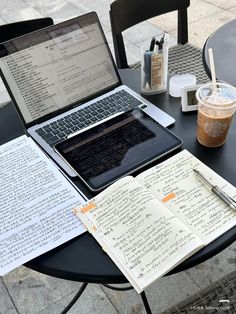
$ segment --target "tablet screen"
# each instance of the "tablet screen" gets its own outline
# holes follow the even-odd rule
[[[55,147],[56,151],[65,159],[78,174],[79,177],[93,190],[99,190],[110,184],[119,178],[136,170],[150,162],[168,153],[181,146],[182,141],[172,133],[161,125],[140,109],[135,109],[121,114],[96,126],[82,132],[62,142],[58,143]]]

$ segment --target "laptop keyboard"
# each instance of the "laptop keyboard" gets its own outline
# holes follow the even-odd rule
[[[136,107],[143,103],[137,99],[126,91],[125,90],[121,90],[94,103],[85,108],[81,109],[40,128],[36,130],[37,134],[40,136],[52,147],[58,142],[64,139],[66,139],[69,134],[72,134],[82,129],[116,113],[123,111],[127,111]]]

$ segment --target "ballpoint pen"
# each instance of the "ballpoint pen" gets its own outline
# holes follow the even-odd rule
[[[228,195],[216,185],[214,185],[201,174],[198,170],[194,169],[193,170],[197,176],[199,176],[204,183],[209,187],[211,191],[215,194],[226,204],[233,210],[236,211],[236,202]]]
[[[144,73],[143,88],[144,90],[146,86],[147,83],[150,89],[151,87],[151,61],[152,55],[154,52],[154,50],[156,42],[156,38],[154,37],[152,37],[150,44],[149,50],[146,50],[144,53],[144,65],[143,69]]]

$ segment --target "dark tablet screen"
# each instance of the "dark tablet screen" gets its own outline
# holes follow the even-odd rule
[[[62,142],[58,143],[55,147],[56,151],[65,159],[78,174],[81,179],[93,190],[100,190],[114,181],[119,178],[134,171],[152,161],[168,153],[181,146],[182,141],[172,133],[161,125],[140,109],[135,109],[121,114],[113,118],[80,133]]]

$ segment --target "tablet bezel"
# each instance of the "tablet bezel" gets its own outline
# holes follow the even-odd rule
[[[184,143],[181,139],[172,132],[164,127],[159,123],[155,119],[149,115],[140,107],[131,110],[127,112],[116,113],[116,114],[110,117],[100,121],[94,125],[90,126],[75,133],[67,139],[60,142],[55,145],[54,148],[57,154],[59,154],[62,159],[76,172],[78,176],[91,191],[95,192],[100,191],[122,177],[129,175],[137,171],[152,162],[159,159],[164,156],[179,148]],[[171,147],[167,149],[163,152],[151,157],[148,159],[143,160],[142,164],[135,167],[129,167],[131,168],[121,175],[112,177],[107,183],[101,186],[95,186],[92,182],[88,181],[70,164],[63,153],[62,154],[61,145],[63,145],[67,142],[72,140],[73,142],[76,138],[79,140],[81,134],[99,126],[103,123],[107,122],[109,120],[114,119],[118,116],[131,112],[134,110],[140,110],[143,116],[141,118],[145,116],[149,118],[156,124],[159,129],[164,130],[166,135],[170,136],[176,140],[176,144]]]

